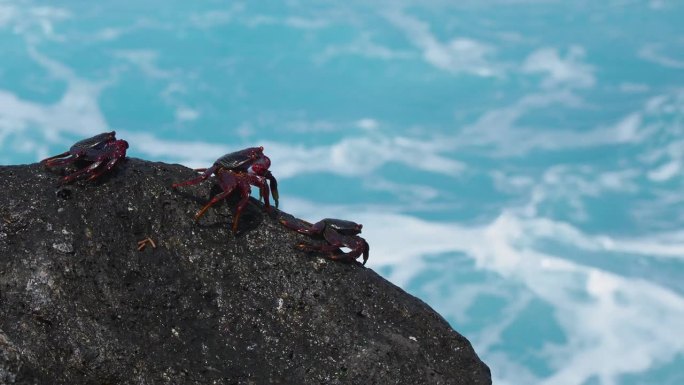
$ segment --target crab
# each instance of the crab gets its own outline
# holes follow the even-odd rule
[[[236,189],[240,192],[241,198],[238,204],[233,218],[232,229],[234,234],[237,230],[239,218],[250,197],[251,189],[250,184],[259,187],[260,197],[264,202],[265,210],[270,211],[269,189],[275,203],[275,207],[278,208],[278,198],[277,181],[268,169],[271,163],[269,158],[263,152],[263,147],[252,147],[224,155],[215,161],[210,168],[195,169],[203,174],[190,180],[173,184],[171,188],[197,184],[202,182],[214,174],[218,180],[219,184],[223,191],[212,198],[195,216],[195,220],[199,220],[210,207],[227,197]]]
[[[128,143],[124,140],[117,140],[115,136],[115,131],[98,134],[92,137],[77,142],[66,152],[42,160],[41,163],[48,167],[64,166],[65,165],[82,161],[91,163],[87,166],[67,175],[62,179],[62,183],[68,183],[77,179],[85,175],[90,175],[88,180],[92,180],[113,169],[120,161],[126,157],[126,151],[128,147]]]
[[[353,262],[363,254],[363,266],[368,259],[369,251],[369,246],[365,239],[357,235],[361,232],[363,226],[354,222],[340,219],[326,218],[312,224],[303,220],[292,217],[288,219],[282,218],[279,221],[286,227],[309,236],[322,238],[329,244],[317,245],[306,242],[301,242],[295,247],[303,251],[308,251],[329,252],[330,259],[345,262]],[[352,251],[345,253],[340,250],[341,246],[348,248]]]

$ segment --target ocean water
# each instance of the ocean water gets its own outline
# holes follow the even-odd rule
[[[131,144],[129,156],[205,168],[224,153],[262,144],[280,183],[282,209],[312,221],[329,216],[363,222],[364,236],[371,245],[369,266],[433,307],[472,342],[499,385],[684,385],[684,15],[684,2],[677,0],[458,0],[290,1],[79,0],[49,1],[0,0],[0,164],[30,163],[64,150],[79,139],[112,129]]]

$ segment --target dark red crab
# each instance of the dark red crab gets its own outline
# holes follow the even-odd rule
[[[306,242],[302,242],[296,245],[297,248],[304,251],[309,251],[330,252],[329,257],[334,260],[346,262],[353,262],[363,254],[363,265],[368,260],[369,250],[369,246],[365,239],[358,236],[362,229],[362,225],[351,221],[336,219],[326,218],[314,224],[293,217],[290,219],[281,219],[280,222],[287,227],[302,234],[317,237],[321,237],[329,244],[325,245],[316,245]],[[346,247],[352,250],[350,252],[344,253],[340,251],[340,247]]]
[[[228,196],[237,188],[242,195],[235,212],[231,231],[236,232],[240,214],[248,202],[251,191],[250,185],[258,186],[260,193],[260,199],[264,199],[265,209],[270,210],[269,191],[273,197],[276,207],[278,207],[278,198],[277,181],[268,169],[271,163],[269,158],[263,154],[263,147],[254,147],[227,154],[216,160],[212,167],[205,169],[196,169],[204,174],[190,180],[173,184],[173,188],[200,183],[214,174],[223,191],[215,196],[194,216],[197,221],[210,207]]]
[[[128,147],[128,143],[124,140],[117,140],[114,131],[96,135],[92,137],[77,142],[66,152],[42,160],[41,163],[48,167],[62,166],[79,161],[91,162],[91,164],[72,173],[66,176],[62,180],[63,183],[67,183],[77,179],[85,175],[90,175],[89,180],[95,179],[116,166],[117,163],[126,157],[126,151]]]

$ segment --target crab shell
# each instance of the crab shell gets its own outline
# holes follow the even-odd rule
[[[337,232],[344,235],[351,236],[357,235],[361,233],[363,225],[350,221],[330,218],[326,218],[320,221],[323,222],[328,226],[333,229]]]
[[[90,149],[94,149],[106,144],[112,142],[116,140],[115,136],[117,132],[113,131],[99,134],[89,138],[79,141],[72,145],[69,152],[73,154],[78,153],[82,151]]]
[[[270,159],[263,154],[263,147],[253,147],[227,154],[216,160],[217,161],[213,164],[219,168],[234,171],[241,171],[245,172],[256,163],[261,165],[262,169],[267,169],[270,165]]]

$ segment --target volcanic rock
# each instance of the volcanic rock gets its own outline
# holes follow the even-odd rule
[[[229,230],[236,197],[214,206],[196,223],[192,216],[218,189],[213,182],[171,190],[171,184],[197,175],[186,167],[129,158],[100,179],[59,186],[59,174],[40,165],[0,166],[0,384],[459,384],[468,385],[491,384],[489,369],[476,355],[470,343],[428,306],[358,263],[346,264],[327,259],[322,254],[297,252],[292,245],[308,238],[283,227],[276,219],[281,212],[266,213],[259,201],[252,199],[243,213],[236,235]],[[147,238],[154,241],[156,249],[149,240],[141,251],[138,242]]]

